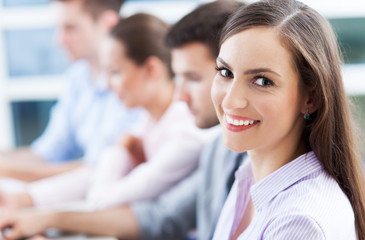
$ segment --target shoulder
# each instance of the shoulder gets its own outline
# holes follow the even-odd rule
[[[193,119],[193,116],[192,116],[186,103],[181,101],[176,101],[176,100],[172,102],[169,107],[165,113],[165,116],[168,116],[169,118],[173,118],[181,120],[185,119],[186,120],[187,118],[191,120]]]
[[[84,60],[78,60],[70,65],[66,72],[66,77],[69,83],[69,84],[76,85],[84,84],[89,85],[91,82],[91,73],[90,66],[88,62]]]
[[[234,152],[226,147],[223,141],[223,138],[221,132],[216,134],[217,136],[209,140],[204,146],[201,153],[200,158],[200,168],[204,169],[205,172],[209,172],[208,176],[209,175],[213,175],[217,174],[222,176],[224,179],[223,175],[226,174],[228,179],[229,174],[230,174],[234,167],[236,157],[238,157],[239,153]]]
[[[324,231],[318,222],[313,218],[311,216],[299,213],[294,213],[292,214],[282,215],[272,220],[268,225],[265,230],[263,234],[263,239],[277,239],[275,240],[284,239],[298,239],[296,240],[305,239],[311,239],[322,240],[326,239]]]
[[[186,127],[190,127],[195,126],[193,117],[189,111],[189,110],[185,103],[180,101],[173,101],[165,112],[159,121],[159,125],[165,125],[163,126],[169,125],[169,130],[180,131],[178,130],[185,129]]]
[[[302,224],[306,227],[313,228],[317,228],[323,232],[327,239],[333,239],[328,236],[337,236],[336,239],[347,239],[340,237],[343,232],[350,232],[354,231],[354,215],[352,207],[347,197],[340,188],[336,181],[331,177],[322,169],[322,170],[312,174],[292,185],[292,186],[278,194],[271,202],[271,210],[277,217],[275,221],[283,224],[289,221],[295,226]],[[341,229],[338,228],[340,223]],[[318,239],[316,238],[307,238],[310,239]]]
[[[89,63],[85,60],[77,60],[71,64],[67,70],[67,74],[73,75],[82,74],[90,71],[90,67]]]
[[[217,132],[217,135],[207,141],[202,150],[202,155],[201,153],[202,158],[210,159],[213,158],[220,158],[222,157],[222,153],[231,153],[232,151],[227,148],[224,144],[222,138],[222,134],[221,132]]]

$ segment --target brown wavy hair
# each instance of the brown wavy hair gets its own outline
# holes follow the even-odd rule
[[[220,43],[224,42],[229,37],[246,29],[258,26],[272,27],[276,29],[283,43],[292,54],[294,64],[301,80],[307,86],[315,91],[318,108],[307,121],[303,135],[308,146],[314,152],[326,171],[335,179],[352,204],[355,216],[355,222],[358,239],[365,240],[365,185],[360,154],[353,132],[353,124],[351,120],[348,100],[346,96],[342,79],[340,66],[341,62],[341,56],[335,35],[328,21],[313,9],[295,0],[268,0],[253,3],[246,7],[242,7],[229,19],[222,32]]]

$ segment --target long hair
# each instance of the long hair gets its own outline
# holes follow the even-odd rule
[[[302,82],[308,87],[315,91],[315,97],[319,109],[307,120],[303,136],[308,146],[316,155],[326,171],[335,179],[351,203],[355,216],[355,222],[358,239],[365,239],[365,186],[360,155],[357,144],[354,137],[348,101],[345,92],[340,69],[341,59],[336,37],[329,23],[318,12],[295,0],[268,0],[254,3],[246,7],[242,7],[229,19],[222,32],[221,43],[231,36],[244,30],[257,26],[273,27],[278,33],[282,42],[291,53],[293,62]]]

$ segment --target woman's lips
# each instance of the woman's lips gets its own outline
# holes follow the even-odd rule
[[[259,120],[255,120],[250,118],[232,115],[230,114],[224,114],[224,123],[227,129],[234,132],[237,132],[246,130],[256,125],[260,122]]]

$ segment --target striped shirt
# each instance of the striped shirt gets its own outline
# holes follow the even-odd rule
[[[241,234],[237,239],[242,240],[270,239],[275,240],[301,239],[306,240],[311,239],[346,240],[356,239],[356,235],[353,209],[348,199],[334,179],[328,175],[313,152],[309,152],[295,159],[274,172],[257,183],[254,182],[250,161],[246,161],[236,173],[236,180],[222,210],[214,236],[213,240],[221,240],[230,239],[237,227],[251,198],[255,211],[254,216],[247,228]]]

